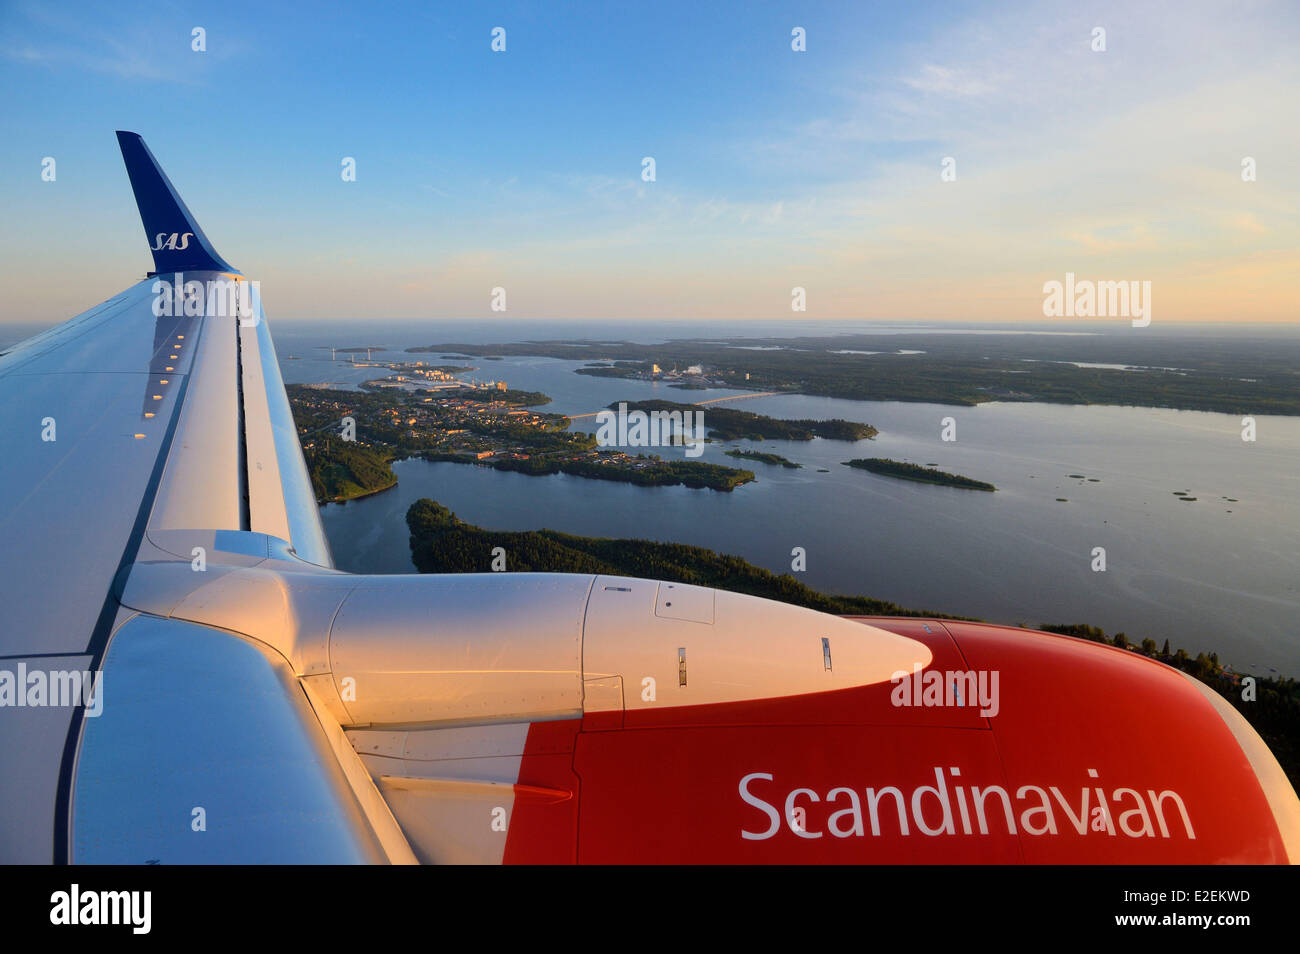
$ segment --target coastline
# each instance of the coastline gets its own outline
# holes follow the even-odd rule
[[[365,490],[360,493],[343,497],[330,498],[324,501],[317,501],[319,507],[324,507],[330,504],[345,504],[349,502],[377,495],[398,486],[398,480],[394,479],[392,483],[376,489]]]

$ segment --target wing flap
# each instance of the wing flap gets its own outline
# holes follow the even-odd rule
[[[289,521],[266,384],[260,360],[258,334],[255,326],[241,326],[239,330],[246,455],[246,464],[250,529],[289,541],[294,537]]]
[[[242,518],[240,457],[239,396],[237,385],[237,364],[236,319],[232,318],[204,318],[201,333],[191,346],[196,351],[188,395],[180,417],[177,439],[173,443],[149,522],[150,531],[201,528],[221,530],[247,529]],[[170,335],[166,348],[179,356],[189,342],[189,336],[179,332]],[[171,380],[164,372],[155,379],[160,382]],[[162,324],[175,320],[160,317]]]

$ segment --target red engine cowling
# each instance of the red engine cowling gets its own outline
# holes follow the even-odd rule
[[[1173,668],[1124,650],[1061,636],[977,623],[865,617],[861,622],[919,641],[933,654],[929,664],[885,683],[775,698],[694,706],[629,707],[614,719],[607,712],[530,725],[504,857],[507,862],[662,863],[1109,863],[1132,864],[1281,863],[1300,860],[1300,803],[1272,754],[1240,715],[1214,693]]]

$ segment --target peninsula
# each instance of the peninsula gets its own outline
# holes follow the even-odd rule
[[[288,385],[286,389],[318,503],[339,502],[374,493],[394,485],[397,479],[390,466],[393,461],[411,457],[483,466],[535,476],[563,473],[583,478],[625,482],[645,486],[682,486],[728,492],[757,478],[751,470],[597,446],[595,434],[567,430],[571,418],[531,409],[550,402],[548,395],[537,392],[481,387],[433,388],[414,385],[407,387],[374,387],[355,392],[310,385]]]

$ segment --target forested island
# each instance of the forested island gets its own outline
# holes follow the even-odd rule
[[[493,547],[504,548],[508,572],[565,572],[620,575],[715,587],[840,615],[918,616],[935,619],[972,619],[910,609],[872,597],[825,594],[805,586],[789,574],[777,575],[738,557],[699,547],[641,540],[584,537],[547,530],[510,532],[485,530],[462,521],[439,503],[426,498],[416,501],[406,512],[413,563],[421,573],[469,573],[490,571]],[[1085,624],[1038,624],[1041,630],[1092,640],[1144,655],[1183,670],[1217,691],[1245,717],[1267,743],[1295,787],[1300,788],[1300,681],[1290,678],[1255,677],[1256,701],[1243,702],[1239,676],[1221,665],[1216,653],[1192,655],[1181,649],[1172,651],[1167,639],[1161,649],[1149,638],[1134,643],[1122,632],[1109,637],[1102,629]]]
[[[588,376],[631,379],[637,377],[649,369],[651,362],[617,362],[613,364],[590,364],[581,368],[575,369],[575,373]]]
[[[842,420],[778,419],[755,413],[717,406],[673,402],[664,400],[648,400],[636,402],[626,402],[628,410],[682,412],[690,411],[702,413],[705,427],[711,437],[720,440],[782,440],[811,441],[814,437],[851,442],[875,437],[879,431],[870,425]],[[614,404],[610,409],[617,409],[618,405]]]
[[[763,452],[752,451],[741,449],[733,449],[725,452],[727,456],[755,461],[767,464],[780,466],[790,469],[802,468],[801,464],[792,461],[780,455]]]
[[[645,486],[668,486],[683,485],[690,488],[704,488],[728,492],[757,478],[752,471],[698,461],[665,459],[660,456],[639,454],[634,457],[623,455],[630,463],[629,467],[609,466],[609,456],[567,458],[554,456],[547,457],[509,458],[494,463],[495,468],[533,475],[563,473],[586,478],[619,481]]]
[[[842,462],[844,465],[895,478],[964,489],[994,492],[997,488],[992,484],[918,465],[884,458],[867,458]]]
[[[551,397],[543,392],[529,391],[516,389],[496,390],[481,389],[457,392],[457,396],[465,400],[483,403],[489,403],[495,401],[500,401],[515,407],[528,407],[543,406],[552,402]]]

